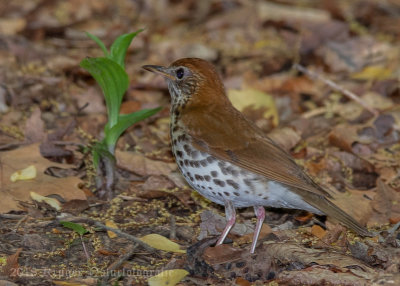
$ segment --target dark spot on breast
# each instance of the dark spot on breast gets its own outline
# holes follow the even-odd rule
[[[192,167],[194,167],[194,161],[189,161],[189,165]]]
[[[191,149],[189,145],[185,144],[183,147],[184,151],[190,156],[191,152]]]
[[[199,161],[192,161],[195,168],[199,168],[200,166],[200,165]]]
[[[268,196],[264,196],[263,198],[264,200],[268,200]]]
[[[237,268],[242,268],[247,264],[243,261],[241,262],[237,262],[236,265]]]
[[[180,158],[184,155],[183,154],[182,151],[178,150],[176,153],[176,156]]]
[[[245,193],[247,194],[251,193],[247,190],[245,190]]]
[[[190,181],[192,181],[193,183],[194,179],[192,176],[191,176],[189,177]]]
[[[198,180],[203,181],[204,180],[203,176],[196,174],[195,175],[195,179]]]
[[[213,163],[215,160],[216,159],[212,156],[208,156],[206,159],[209,163]]]
[[[229,179],[229,180],[226,181],[227,184],[231,186],[235,189],[237,189],[235,190],[239,189],[239,184],[235,182],[234,181]]]
[[[221,187],[224,187],[225,186],[225,182],[218,179],[214,179],[213,182],[217,185]]]
[[[211,173],[210,173],[213,178],[214,176],[214,178],[218,176],[218,172],[216,171],[211,171]]]
[[[208,183],[211,179],[212,178],[208,175],[205,175],[204,178]]]
[[[241,195],[237,192],[233,192],[233,193],[235,196],[239,196]]]
[[[179,160],[178,163],[179,166],[183,166],[183,161],[181,160]]]
[[[230,193],[226,192],[223,193],[227,196],[230,196]]]
[[[224,196],[220,193],[217,194],[222,197]]]
[[[225,168],[226,163],[224,161],[220,161],[219,160],[218,165],[221,169],[224,168]]]
[[[205,159],[198,162],[200,163],[202,167],[206,167],[208,164],[206,160]]]
[[[216,195],[216,192],[212,191],[212,194],[215,195]]]
[[[262,193],[259,193],[258,196],[261,197],[262,195]]]
[[[178,142],[185,141],[186,141],[186,135],[184,134],[181,135],[177,137]]]
[[[199,156],[199,152],[197,151],[193,151],[191,152],[191,156],[194,160],[195,159]]]
[[[184,161],[184,165],[187,166],[189,166],[189,162],[186,158]]]
[[[179,128],[177,127],[179,126],[175,125],[172,130],[172,132],[177,132]]]
[[[243,181],[245,185],[250,186],[248,187],[252,187],[252,183],[251,180],[247,179],[244,179]]]
[[[213,190],[213,188],[209,186],[208,188],[209,190]],[[215,194],[214,191],[213,193]]]
[[[239,171],[235,169],[232,169],[231,173],[233,177],[238,177],[239,173]]]
[[[173,139],[172,142],[173,145],[176,145],[177,144],[177,140],[175,139]]]

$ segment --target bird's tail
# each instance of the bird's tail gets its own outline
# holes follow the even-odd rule
[[[315,204],[308,202],[309,204],[318,209],[325,214],[337,220],[360,235],[363,236],[369,236],[369,237],[373,236],[368,230],[359,223],[352,217],[326,198],[320,198],[317,204]],[[313,199],[309,201],[314,201]]]

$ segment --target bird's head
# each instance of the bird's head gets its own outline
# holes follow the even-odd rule
[[[196,58],[183,58],[174,62],[168,67],[153,65],[146,65],[142,67],[147,70],[161,75],[166,79],[173,103],[185,102],[190,101],[192,104],[201,105],[216,103],[220,100],[226,101],[225,89],[222,82],[214,66],[210,63],[202,59]]]

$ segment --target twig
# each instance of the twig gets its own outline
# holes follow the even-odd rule
[[[82,244],[84,252],[88,262],[89,262],[90,258],[84,242],[83,239],[82,235],[80,235],[80,237]]]
[[[134,244],[134,245],[129,246],[125,254],[121,255],[118,259],[118,260],[111,264],[111,265],[106,269],[110,271],[118,269],[123,263],[127,260],[135,253],[136,249],[139,245],[138,244]]]
[[[340,86],[331,80],[325,78],[318,74],[314,72],[309,70],[303,66],[298,64],[294,64],[294,67],[301,72],[305,73],[307,75],[311,78],[314,78],[320,80],[333,89],[340,92],[352,100],[353,100],[359,104],[375,116],[379,115],[379,112],[375,109],[371,107],[364,101],[358,96],[352,92]]]
[[[176,223],[175,216],[173,215],[171,215],[170,220],[170,234],[169,238],[173,240],[176,239]]]
[[[118,235],[134,242],[138,244],[144,248],[151,253],[155,252],[156,250],[149,245],[138,238],[136,237],[121,231],[121,230],[106,226],[101,223],[97,221],[95,221],[95,226],[99,227],[103,229],[111,231]]]

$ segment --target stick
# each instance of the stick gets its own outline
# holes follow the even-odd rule
[[[359,104],[375,116],[379,116],[379,112],[375,109],[371,107],[364,101],[358,96],[352,92],[340,86],[334,82],[321,76],[314,72],[309,70],[303,66],[299,64],[294,64],[294,67],[301,72],[302,72],[311,78],[314,78],[320,80],[333,89],[340,92],[352,100],[353,100]]]

